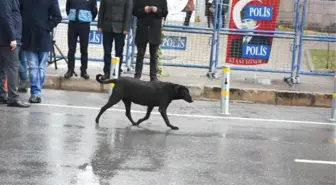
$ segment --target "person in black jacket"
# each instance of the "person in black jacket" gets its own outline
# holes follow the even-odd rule
[[[136,36],[135,40],[137,47],[137,53],[135,74],[134,78],[140,79],[142,74],[143,62],[147,44],[149,43],[150,57],[150,80],[154,81],[158,80],[157,75],[158,68],[157,66],[158,56],[157,52],[159,47],[161,43],[161,37],[162,19],[168,15],[167,0],[136,0],[135,5],[133,11],[133,15],[137,17],[137,23]]]
[[[31,103],[41,103],[41,96],[42,88],[44,83],[47,64],[50,53],[52,50],[53,45],[51,33],[54,28],[61,22],[62,18],[58,2],[58,0],[20,0],[20,7],[22,18],[23,27],[22,30],[22,46],[24,58],[25,58],[29,67],[30,96],[29,101]]]
[[[103,79],[110,79],[111,60],[111,56],[113,40],[115,40],[115,55],[120,58],[119,69],[119,76],[120,76],[123,59],[123,53],[125,41],[125,37],[128,33],[130,29],[132,22],[132,18],[133,0],[101,0],[99,11],[98,20],[98,30],[103,33],[104,60],[104,69],[103,67],[104,74]]]
[[[29,107],[30,105],[23,102],[19,99],[19,95],[17,89],[17,85],[18,71],[19,65],[18,52],[21,45],[22,19],[20,13],[18,0],[1,0],[0,3],[0,104],[7,104],[7,106],[18,107]],[[8,98],[7,93],[4,87],[4,83],[6,76],[7,73],[8,93]]]
[[[96,18],[98,10],[97,9],[97,0],[66,0],[66,11],[69,20],[68,29],[68,71],[63,77],[68,78],[72,77],[74,73],[75,63],[75,57],[77,41],[78,35],[80,42],[81,62],[81,66],[80,70],[81,72],[81,76],[85,79],[89,79],[89,75],[87,74],[88,56],[88,48],[90,28],[90,23]]]

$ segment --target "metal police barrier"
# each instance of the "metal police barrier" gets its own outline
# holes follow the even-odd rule
[[[111,60],[111,64],[110,75],[111,79],[117,79],[119,75],[119,68],[120,62],[120,58],[118,57],[113,56]],[[111,96],[113,91],[113,89],[115,85],[114,83],[110,83],[109,85],[109,89],[108,93],[110,97]]]
[[[332,122],[336,122],[335,117],[336,119],[336,73],[334,76],[334,88],[332,96],[332,105],[331,120]]]
[[[222,79],[221,92],[221,114],[228,115],[230,115],[229,110],[229,104],[230,86],[230,69],[229,67],[225,67],[222,69],[223,75]]]
[[[334,76],[334,88],[332,96],[332,108],[331,117],[330,121],[335,123],[336,122],[335,118],[336,120],[336,73]],[[331,144],[336,144],[336,131],[334,131],[334,135],[333,138],[332,138],[327,141]]]

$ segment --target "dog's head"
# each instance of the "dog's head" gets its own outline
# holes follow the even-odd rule
[[[176,95],[176,99],[182,99],[189,103],[192,103],[193,101],[189,91],[188,88],[182,85],[175,85]]]

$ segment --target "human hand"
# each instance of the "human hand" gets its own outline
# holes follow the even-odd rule
[[[12,51],[17,47],[17,41],[15,40],[10,42],[10,47]]]
[[[124,35],[128,35],[128,31],[124,31],[124,33],[123,31]]]
[[[145,6],[144,10],[145,10],[146,13],[149,13],[152,9],[153,8],[149,6]]]
[[[103,29],[102,28],[98,28],[98,31],[102,33],[103,31]]]
[[[154,13],[157,12],[157,7],[156,6],[152,6],[152,10]]]

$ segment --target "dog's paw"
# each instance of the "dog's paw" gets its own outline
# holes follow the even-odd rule
[[[97,119],[95,119],[95,123],[98,124],[99,124],[99,120]]]
[[[174,130],[179,130],[179,128],[175,126],[172,126],[171,129]]]

